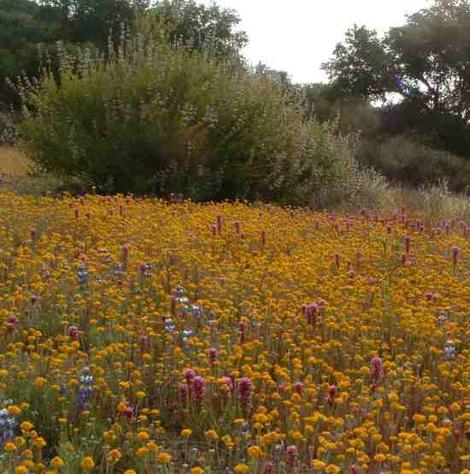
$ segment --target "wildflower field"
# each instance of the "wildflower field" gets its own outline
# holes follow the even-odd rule
[[[232,203],[198,205],[128,197],[36,198],[0,193],[0,312],[1,322],[0,381],[0,472],[5,473],[310,473],[470,473],[470,251],[468,223],[449,221],[423,221],[401,209],[386,217],[366,211],[353,216]]]

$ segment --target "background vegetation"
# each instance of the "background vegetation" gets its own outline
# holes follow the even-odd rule
[[[388,183],[411,188],[445,187],[446,191],[465,193],[470,182],[470,97],[470,27],[470,8],[468,0],[435,0],[433,5],[409,17],[402,27],[392,28],[382,37],[365,26],[353,26],[325,65],[330,81],[326,84],[292,84],[287,73],[247,64],[240,52],[248,40],[245,33],[238,31],[239,19],[236,12],[215,6],[205,7],[192,0],[148,1],[112,0],[4,1],[0,7],[0,102],[4,104],[0,119],[3,141],[10,142],[19,138],[36,170],[80,182],[81,190],[94,188],[101,193],[130,192],[164,195],[175,193],[198,199],[247,198],[315,206],[343,204],[356,205],[359,201],[374,205],[383,200]],[[10,87],[8,77],[14,80],[16,87]]]

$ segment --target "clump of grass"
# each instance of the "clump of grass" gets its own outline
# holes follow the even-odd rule
[[[28,160],[22,152],[12,147],[8,146],[0,146],[0,175],[3,175],[5,177],[10,177],[27,176],[29,164]]]
[[[382,209],[389,210],[394,208],[405,207],[421,215],[428,221],[439,218],[453,219],[466,221],[470,220],[470,197],[468,192],[457,194],[451,192],[447,180],[443,179],[436,184],[431,184],[414,189],[408,189],[400,187],[390,187],[384,196]]]
[[[9,146],[0,146],[0,183],[2,190],[13,192],[19,195],[31,195],[35,196],[54,195],[58,195],[64,192],[68,192],[72,194],[79,194],[92,188],[87,186],[77,180],[70,179],[66,180],[49,173],[42,173],[37,171],[29,160],[19,149]]]

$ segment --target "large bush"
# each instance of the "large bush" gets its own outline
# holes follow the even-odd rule
[[[139,34],[104,59],[84,52],[76,57],[62,53],[59,77],[45,70],[37,83],[19,83],[24,106],[24,120],[19,127],[26,152],[40,168],[57,174],[84,178],[93,183],[100,192],[129,192],[165,195],[176,192],[198,200],[229,198],[267,199],[299,204],[322,204],[343,188],[352,171],[353,150],[349,138],[340,136],[333,125],[306,119],[301,104],[289,99],[269,78],[251,74],[241,66],[239,60],[217,60],[202,52],[193,52],[156,40],[158,31],[153,23],[143,20]]]
[[[407,184],[414,187],[426,184],[432,185],[438,183],[445,178],[453,191],[463,192],[470,187],[470,163],[465,159],[445,151],[436,149],[422,143],[415,138],[411,138],[404,135],[400,135],[386,139],[379,143],[369,139],[362,143],[360,154],[360,158],[365,165],[373,167],[386,176],[389,180]]]

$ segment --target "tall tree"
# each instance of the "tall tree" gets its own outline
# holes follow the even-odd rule
[[[129,25],[133,20],[137,13],[146,9],[149,5],[149,0],[42,0],[41,4],[54,8],[60,14],[61,32],[62,38],[73,43],[82,43],[87,42],[92,43],[101,48],[105,47],[110,34],[119,30],[120,25]]]
[[[345,41],[337,46],[330,61],[323,65],[339,95],[362,97],[372,101],[381,100],[389,103],[390,122],[396,125],[401,123],[405,129],[415,129],[421,133],[433,135],[438,144],[454,152],[469,156],[470,140],[470,0],[436,0],[432,6],[409,16],[405,25],[391,29],[381,39],[374,30],[356,26],[347,32]],[[393,97],[392,93],[402,98],[396,106],[389,99]],[[394,114],[399,114],[400,120],[395,119]]]
[[[23,73],[33,74],[39,64],[38,45],[55,41],[59,38],[56,12],[51,8],[42,7],[33,1],[27,0],[2,0],[0,4],[0,103],[15,100],[13,92],[6,83],[6,77],[13,78]]]
[[[247,36],[245,32],[235,30],[241,21],[235,10],[222,8],[214,3],[208,7],[193,0],[160,0],[154,5],[153,10],[160,19],[168,32],[170,41],[176,43],[185,45],[193,49],[211,48],[218,55],[224,56],[234,53],[238,53],[247,43]]]

